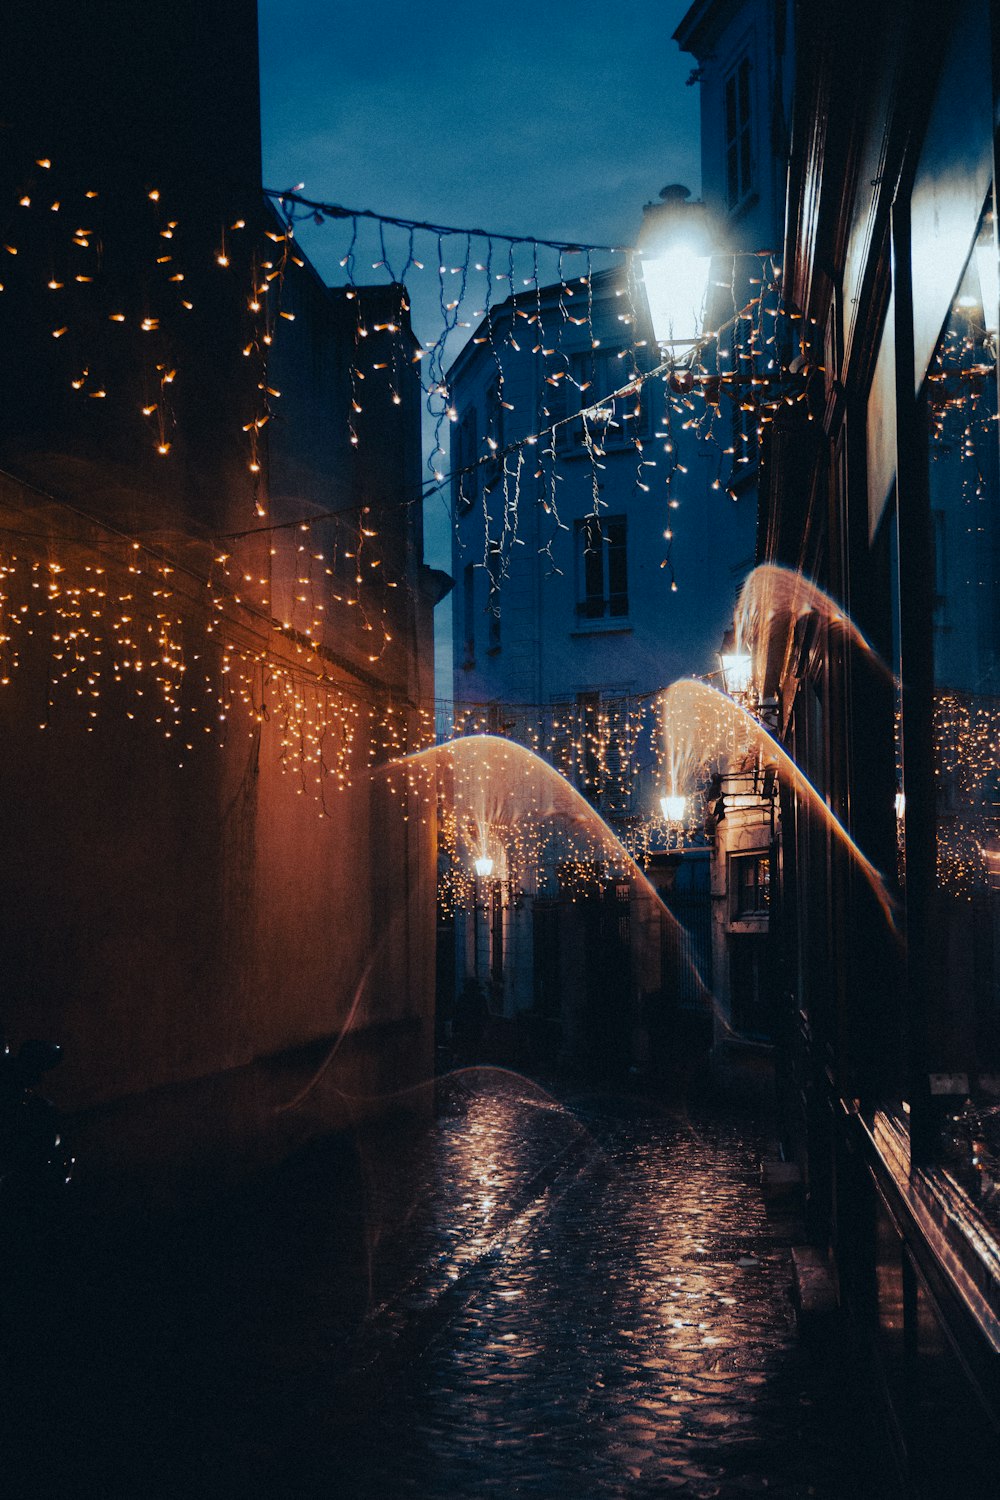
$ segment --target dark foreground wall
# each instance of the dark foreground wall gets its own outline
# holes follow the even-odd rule
[[[300,259],[260,194],[255,5],[182,2],[158,18],[116,0],[70,7],[47,2],[8,18],[0,75],[2,239],[8,243],[0,302],[0,737],[0,867],[0,1023],[12,1040],[51,1035],[66,1051],[51,1091],[89,1120],[83,1157],[169,1154],[196,1140],[248,1144],[303,1128],[387,1108],[430,1070],[435,868],[431,822],[384,788],[377,767],[417,740],[430,687],[430,599],[424,591],[419,507],[409,503],[419,487],[419,388],[413,366],[397,403],[373,390],[355,452],[348,439],[344,366],[357,344],[335,297]],[[324,1081],[290,1122],[273,1109],[294,1096],[335,1047]],[[358,539],[365,546],[365,588],[356,587]]]

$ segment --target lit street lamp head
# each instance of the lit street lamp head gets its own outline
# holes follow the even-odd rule
[[[725,690],[731,696],[738,696],[748,693],[752,686],[752,659],[749,654],[740,652],[724,652],[719,656]]]
[[[684,823],[686,810],[686,799],[683,795],[671,794],[660,797],[660,805],[664,819],[667,823]]]
[[[481,878],[488,878],[492,875],[494,867],[494,861],[490,856],[486,855],[478,856],[474,861],[474,867],[477,876]]]
[[[638,242],[643,283],[654,337],[658,345],[681,356],[691,351],[702,336],[712,257],[712,248],[703,203],[689,202],[690,190],[678,183],[662,189],[660,203],[646,205]]]

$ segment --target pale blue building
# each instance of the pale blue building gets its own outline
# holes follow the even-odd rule
[[[729,468],[727,415],[657,378],[614,396],[658,361],[640,297],[621,270],[595,273],[589,286],[571,285],[572,304],[557,284],[540,292],[540,338],[553,354],[534,353],[536,324],[520,335],[521,310],[507,299],[479,329],[449,371],[450,398],[457,416],[452,436],[454,696],[457,710],[469,703],[552,705],[652,694],[680,675],[709,672],[739,582],[752,561],[756,520],[753,499],[734,501],[727,491]],[[575,411],[600,403],[594,415],[571,420]],[[537,433],[538,443],[501,453]],[[535,313],[534,293],[523,308]]]
[[[653,701],[677,677],[712,674],[741,583],[754,564],[757,530],[759,394],[779,372],[768,299],[740,318],[763,282],[776,281],[786,173],[784,5],[694,4],[674,37],[699,63],[691,78],[701,86],[704,206],[717,246],[706,324],[723,332],[694,370],[648,376],[660,363],[640,285],[625,265],[510,297],[485,317],[448,372],[451,428],[454,703],[457,723],[502,732],[533,746],[570,778],[626,842],[657,817],[664,786],[656,761]],[[490,988],[491,1011],[506,1024],[541,1014],[560,1024],[563,1056],[608,1043],[608,1012],[615,1012],[618,1053],[642,1060],[642,997],[659,992],[686,936],[667,938],[650,897],[614,881],[590,906],[566,900],[554,870],[533,890],[491,892],[475,913],[456,916],[456,985],[471,977]],[[678,875],[676,854],[661,855],[650,872],[662,888],[686,890],[687,923],[702,975],[711,983],[709,945],[693,913],[691,879]],[[587,931],[624,937],[616,978],[590,970]],[[647,225],[669,210],[684,190],[669,189],[645,211]],[[707,859],[696,855],[708,919]]]

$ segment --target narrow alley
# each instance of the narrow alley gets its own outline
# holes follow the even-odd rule
[[[423,1131],[386,1130],[305,1153],[272,1177],[178,1220],[51,1241],[20,1272],[23,1293],[5,1308],[13,1349],[5,1383],[7,1473],[23,1478],[18,1494],[196,1496],[470,1497],[499,1493],[522,1496],[850,1496],[894,1493],[866,1424],[863,1392],[828,1333],[819,1351],[798,1339],[792,1302],[790,1246],[803,1234],[793,1218],[767,1217],[759,1186],[759,1164],[772,1150],[765,1123],[702,1103],[692,1107],[630,1095],[563,1091],[561,1098],[514,1074],[474,1069],[439,1084],[438,1118]]]

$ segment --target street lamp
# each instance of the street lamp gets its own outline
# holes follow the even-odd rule
[[[751,654],[737,642],[735,625],[726,629],[723,636],[719,658],[724,692],[731,697],[739,699],[747,698],[754,691],[753,672],[753,660]]]
[[[480,979],[481,963],[481,938],[480,934],[481,914],[487,926],[488,937],[489,908],[488,901],[483,901],[480,883],[489,880],[494,871],[494,860],[488,853],[482,853],[473,859],[475,878],[473,894],[473,975],[477,985]]]
[[[725,692],[732,697],[746,696],[751,691],[753,666],[751,656],[747,653],[736,651],[724,652],[719,657]]]
[[[660,798],[660,805],[664,820],[668,823],[683,823],[686,815],[686,799],[683,795],[669,794]]]
[[[655,342],[666,351],[682,356],[691,353],[702,335],[712,258],[711,245],[704,204],[690,201],[690,190],[681,184],[673,184],[661,190],[660,203],[646,205],[638,242],[642,278]]]

